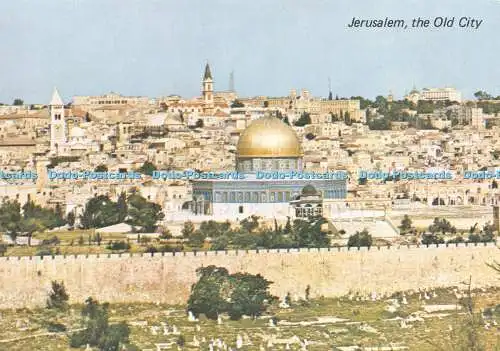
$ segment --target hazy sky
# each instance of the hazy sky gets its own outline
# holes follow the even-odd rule
[[[500,31],[500,0],[379,0],[375,1],[343,0],[183,0],[0,0],[0,102],[9,103],[18,96],[28,103],[45,103],[49,101],[53,87],[57,86],[66,101],[74,95],[98,95],[111,91],[129,95],[146,95],[151,97],[176,94],[190,97],[200,95],[200,81],[206,60],[211,64],[216,90],[228,90],[229,73],[234,70],[236,91],[242,96],[264,95],[283,96],[292,88],[307,88],[314,96],[327,96],[329,76],[333,92],[341,96],[363,95],[370,98],[391,91],[398,97],[413,87],[455,86],[467,96],[480,89],[500,96],[500,53],[498,35]],[[465,16],[482,19],[483,23],[478,30],[454,28],[442,29],[352,29],[347,27],[353,16],[366,19],[391,17],[405,19],[409,25],[412,18],[420,16],[432,19],[436,16],[460,17]]]

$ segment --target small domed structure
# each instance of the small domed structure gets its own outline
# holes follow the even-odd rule
[[[301,196],[315,196],[319,195],[319,194],[315,187],[310,184],[308,184],[303,188],[301,192]]]

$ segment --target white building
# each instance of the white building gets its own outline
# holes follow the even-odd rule
[[[457,91],[455,88],[448,87],[444,88],[425,88],[420,92],[413,90],[408,94],[405,98],[412,102],[416,103],[420,100],[429,101],[444,101],[448,100],[450,101],[461,102],[462,100],[461,92]]]

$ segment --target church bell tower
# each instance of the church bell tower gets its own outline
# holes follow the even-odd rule
[[[57,154],[62,146],[66,143],[66,129],[64,111],[64,104],[56,88],[55,87],[52,97],[51,101],[49,105],[50,119],[50,149],[51,153]]]
[[[210,68],[208,62],[205,67],[205,70],[203,78],[202,87],[202,91],[204,107],[203,109],[205,114],[209,114],[213,113],[213,105],[214,101],[213,90],[213,80]]]

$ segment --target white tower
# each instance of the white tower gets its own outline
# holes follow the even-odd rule
[[[209,114],[213,113],[214,96],[213,95],[213,81],[212,76],[208,62],[205,67],[205,70],[203,78],[202,87],[202,92],[204,105],[203,109],[205,114]]]
[[[58,153],[58,151],[66,142],[66,129],[64,111],[64,105],[62,100],[56,88],[55,87],[49,107],[50,116],[51,120],[50,125],[50,149],[52,153]]]

